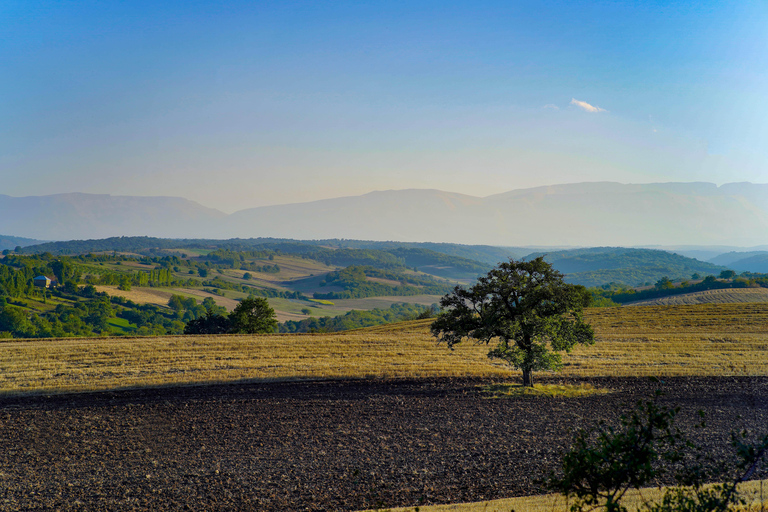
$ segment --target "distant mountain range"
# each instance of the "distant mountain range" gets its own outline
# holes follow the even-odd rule
[[[18,247],[26,247],[31,245],[35,245],[43,243],[43,241],[20,237],[6,236],[0,234],[0,251],[5,250],[12,250]]]
[[[300,239],[346,238],[364,240],[394,240],[406,242],[445,242],[502,246],[621,246],[718,245],[748,248],[768,243],[768,184],[735,183],[718,186],[708,183],[669,183],[630,185],[602,182],[550,186],[516,190],[483,198],[434,190],[399,190],[372,192],[365,195],[249,209],[229,215],[182,198],[114,196],[77,193],[27,197],[0,196],[0,232],[10,236],[52,240],[93,239],[114,236],[150,236],[180,238],[274,237]]]

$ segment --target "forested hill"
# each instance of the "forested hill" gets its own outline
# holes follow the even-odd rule
[[[580,249],[529,254],[525,259],[532,259],[541,255],[559,271],[566,275],[566,281],[587,286],[600,286],[610,282],[628,286],[640,286],[652,284],[664,277],[674,280],[691,279],[694,274],[706,275],[719,274],[725,267],[660,250],[611,247],[600,247],[596,248]]]
[[[364,249],[386,251],[409,249],[422,249],[478,263],[493,266],[510,258],[520,259],[534,249],[521,247],[500,247],[484,245],[469,245],[445,243],[350,240],[345,239],[301,240],[277,238],[256,238],[244,239],[236,238],[223,240],[211,239],[176,239],[136,236],[134,237],[115,237],[100,239],[61,241],[44,243],[40,242],[20,243],[23,248],[21,252],[27,254],[49,252],[55,255],[74,255],[95,252],[113,251],[145,254],[151,249],[204,249],[251,250],[255,249],[270,250],[280,249],[287,252],[296,253],[311,247],[318,247],[336,249]],[[418,259],[415,252],[410,255]],[[433,264],[422,261],[420,264]]]
[[[381,242],[330,239],[326,240],[297,240],[266,238],[216,240],[208,239],[171,239],[148,237],[114,237],[105,239],[79,240],[44,243],[22,248],[21,253],[31,254],[48,252],[54,255],[72,255],[113,251],[146,255],[163,251],[176,250],[180,251],[193,249],[241,251],[248,250],[268,250],[297,255],[331,264],[342,265],[405,266],[419,268],[430,274],[448,277],[468,278],[486,272],[494,265],[511,257],[518,258],[531,251],[523,248],[507,248],[453,244]]]
[[[488,271],[495,263],[529,252],[524,249],[509,249],[486,246],[465,246],[457,244],[429,244],[335,240],[318,240],[306,241],[264,238],[219,240],[203,239],[171,239],[148,237],[115,237],[105,239],[79,240],[44,243],[22,248],[19,252],[27,254],[78,255],[92,253],[115,252],[151,256],[172,253],[223,251],[272,251],[279,254],[293,255],[322,262],[328,265],[348,266],[353,265],[367,265],[379,268],[390,268],[401,267],[416,268],[428,274],[455,279],[471,279]],[[483,257],[480,261],[462,255]]]

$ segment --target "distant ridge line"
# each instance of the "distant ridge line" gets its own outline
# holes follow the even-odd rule
[[[229,215],[183,198],[164,196],[124,196],[78,193],[20,197],[0,195],[0,232],[10,236],[50,240],[92,239],[116,236],[149,236],[175,238],[234,238],[269,237],[299,239],[356,239],[519,246],[603,246],[714,245],[748,247],[768,244],[768,184],[730,183],[719,185],[704,182],[632,184],[612,182],[586,182],[519,189],[482,197],[431,189],[378,190],[361,195],[245,209]]]

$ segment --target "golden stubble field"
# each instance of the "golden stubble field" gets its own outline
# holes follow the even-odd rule
[[[488,346],[465,342],[452,351],[434,341],[429,332],[430,321],[426,320],[334,334],[199,336],[179,336],[132,338],[82,338],[3,341],[0,345],[0,394],[47,393],[115,389],[147,386],[214,383],[251,380],[268,380],[469,376],[506,378],[519,375],[500,363],[487,360]],[[593,376],[768,375],[768,303],[708,304],[685,306],[654,306],[593,309],[586,312],[598,335],[594,346],[579,347],[566,357],[562,377]]]

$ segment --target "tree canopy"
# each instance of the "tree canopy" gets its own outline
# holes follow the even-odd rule
[[[498,265],[469,288],[457,287],[439,302],[444,310],[431,326],[432,333],[438,340],[446,342],[450,348],[467,338],[487,344],[498,339],[498,345],[488,353],[488,357],[501,359],[523,372],[523,385],[533,386],[532,371],[560,369],[562,363],[559,352],[569,351],[578,343],[591,344],[594,340],[594,330],[583,320],[582,311],[590,302],[590,296],[584,287],[565,283],[562,275],[541,257],[529,261],[509,261]]]
[[[229,315],[224,316],[225,309],[218,306],[208,307],[205,315],[189,321],[184,328],[184,334],[247,334],[270,333],[276,331],[278,324],[274,310],[265,298],[251,296],[242,300]]]
[[[273,332],[277,329],[278,323],[273,309],[265,298],[257,297],[249,297],[242,300],[234,309],[230,315],[231,331],[233,333],[252,334]]]

